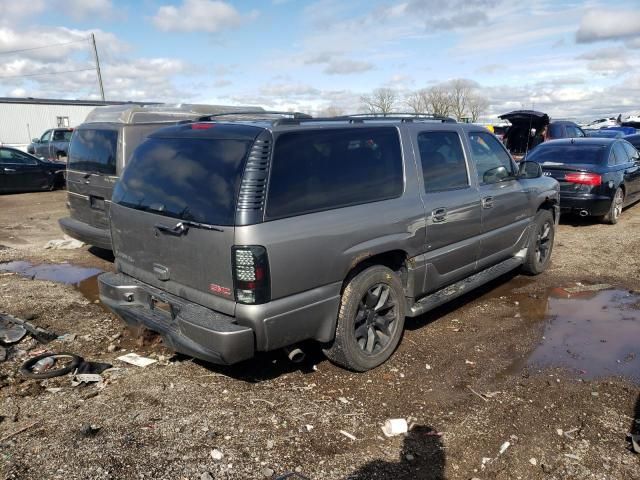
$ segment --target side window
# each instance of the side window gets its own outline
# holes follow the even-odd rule
[[[65,135],[66,132],[62,130],[54,130],[53,135],[53,141],[64,141],[66,140]]]
[[[550,124],[549,127],[549,137],[552,138],[562,138],[564,137],[564,133],[562,124]]]
[[[615,166],[617,162],[616,153],[615,155],[615,150],[612,148],[610,151],[610,153],[608,161],[608,166]]]
[[[628,155],[621,141],[617,141],[612,148],[615,153],[616,161],[617,166],[618,165],[629,163],[631,160]]]
[[[33,165],[37,165],[37,160],[18,151],[13,150],[9,149],[0,149],[0,163],[6,164]]]
[[[624,144],[622,144],[628,155],[630,157],[632,161],[636,162],[640,160],[640,153],[634,146],[629,143],[625,142],[622,143]]]
[[[51,137],[51,130],[48,130],[41,136],[40,141],[42,143],[46,143],[50,141]]]
[[[398,131],[392,127],[360,128],[316,130],[283,133],[276,140],[270,179],[266,214],[269,219],[278,218],[382,200],[400,196],[403,190],[403,166]]]
[[[467,169],[460,139],[458,133],[451,131],[434,131],[432,132],[421,132],[418,136],[418,142],[425,188],[426,193],[469,187],[469,182]]]
[[[507,178],[515,175],[515,169],[512,159],[499,142],[493,135],[485,132],[469,132],[469,140],[471,147],[472,157],[476,166],[479,183],[484,184],[497,183]]]
[[[576,127],[571,125],[567,125],[566,128],[567,132],[567,136],[571,138],[583,137],[584,135],[580,129]]]

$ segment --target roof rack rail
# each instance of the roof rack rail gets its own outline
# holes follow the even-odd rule
[[[422,120],[429,121],[439,121],[443,123],[457,123],[456,120],[450,117],[436,115],[425,113],[412,113],[414,112],[405,113],[401,112],[399,113],[394,112],[386,115],[380,114],[358,114],[329,117],[293,118],[285,118],[276,120],[276,124],[281,125],[288,125],[312,122],[337,122],[360,123],[364,123],[364,121],[377,120],[377,121],[384,120],[397,121],[409,123]]]
[[[450,123],[456,123],[456,120],[448,116],[438,115],[426,112],[390,112],[385,114],[381,113],[366,113],[346,115],[342,117],[358,119],[389,119],[411,121],[415,119],[439,120]]]
[[[212,120],[217,117],[230,116],[255,115],[253,116],[272,115],[285,115],[290,116],[295,119],[311,119],[313,116],[300,112],[273,111],[257,110],[248,110],[244,111],[238,111],[219,113],[201,116],[197,121],[203,121]]]

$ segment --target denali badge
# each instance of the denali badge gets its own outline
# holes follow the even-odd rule
[[[544,174],[542,175],[547,176],[551,176],[551,172],[546,171],[542,173]]]
[[[227,296],[231,296],[231,289],[227,287],[225,287],[215,284],[210,284],[209,288],[211,292],[215,294],[219,294]]]

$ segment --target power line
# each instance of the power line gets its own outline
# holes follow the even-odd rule
[[[80,72],[84,71],[95,70],[95,66],[90,68],[88,68],[73,70],[61,71],[53,72],[49,72],[29,74],[18,75],[6,76],[0,76],[0,79],[13,78],[32,77],[34,76],[51,75]]]
[[[0,52],[0,55],[5,55],[29,51],[42,49],[71,44],[85,42],[89,40],[89,38],[83,38],[85,39],[54,44],[28,48],[16,50]]]

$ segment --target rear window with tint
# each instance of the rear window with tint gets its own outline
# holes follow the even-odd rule
[[[606,146],[576,145],[571,145],[553,146],[549,144],[542,144],[529,154],[527,159],[542,164],[546,162],[570,164],[599,164],[603,163],[606,150]]]
[[[222,139],[164,138],[149,138],[135,150],[131,161],[114,189],[113,202],[135,209],[149,211],[169,217],[213,225],[234,225],[236,200],[247,150],[250,142],[244,140]]]
[[[68,169],[112,175],[116,175],[116,163],[118,132],[114,130],[83,129],[76,130],[69,147],[68,165]]]
[[[275,147],[268,195],[267,214],[268,218],[278,218],[382,200],[399,196],[403,190],[403,174],[402,159],[398,131],[392,127],[319,130],[285,133],[278,137]]]

